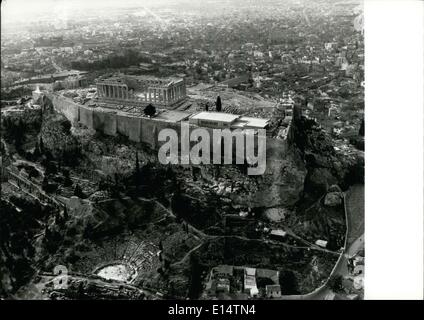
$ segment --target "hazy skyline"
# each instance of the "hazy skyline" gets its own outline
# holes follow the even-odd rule
[[[193,1],[187,0],[127,0],[123,1],[105,0],[39,0],[35,1],[19,0],[3,0],[1,4],[1,10],[2,26],[12,23],[36,21],[48,16],[55,20],[65,20],[72,19],[74,15],[81,11],[88,12],[100,9],[104,9],[111,8],[111,13],[115,9],[133,8],[140,7],[159,7],[180,5],[183,8],[194,8],[201,9],[204,7],[208,9],[215,4],[222,9],[231,4],[243,7],[251,5],[257,6],[259,3],[277,5],[279,4],[284,5],[290,4],[297,5],[308,2],[304,0],[211,0],[197,0]],[[347,0],[348,1],[334,1],[334,4],[342,2],[360,2]]]

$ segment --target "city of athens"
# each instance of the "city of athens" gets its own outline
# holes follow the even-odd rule
[[[105,1],[59,0],[6,0],[1,3],[1,129],[0,300],[190,300],[214,300],[216,307],[172,302],[171,310],[177,317],[180,309],[194,317],[227,310],[215,300],[239,300],[231,312],[253,312],[259,300],[363,300],[365,268],[364,207],[365,135],[364,92],[365,88],[363,2],[359,0],[142,0]]]

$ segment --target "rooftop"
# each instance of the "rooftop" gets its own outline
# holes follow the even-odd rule
[[[233,266],[229,265],[220,265],[212,269],[215,271],[213,272],[219,273],[232,275],[233,273]]]
[[[240,117],[239,115],[229,114],[230,113],[212,112],[199,112],[191,117],[191,119],[200,120],[213,121],[217,121],[231,123]]]
[[[279,236],[283,237],[286,236],[287,233],[284,231],[280,229],[275,229],[271,231],[270,234],[272,235]]]
[[[256,272],[256,269],[254,268],[246,267],[245,270],[245,274],[251,276],[255,276]]]
[[[162,112],[154,119],[164,120],[170,122],[177,122],[182,121],[188,118],[190,114],[190,113],[180,111],[170,110],[166,110]]]
[[[261,128],[265,128],[269,123],[269,119],[261,118],[247,117],[243,116],[239,118],[238,118],[236,122],[232,125],[239,127],[248,127]]]

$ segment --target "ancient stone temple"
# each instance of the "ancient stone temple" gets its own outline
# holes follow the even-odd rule
[[[159,78],[147,76],[119,75],[108,77],[98,79],[96,83],[98,96],[99,101],[112,104],[117,104],[143,106],[151,104],[157,107],[167,108],[185,99],[186,93],[185,81],[181,78]]]

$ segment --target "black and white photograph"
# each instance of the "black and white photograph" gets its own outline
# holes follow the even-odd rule
[[[368,133],[379,132],[379,123],[368,123],[367,110],[381,112],[380,124],[386,128],[383,105],[368,104],[368,76],[366,34],[371,21],[366,19],[366,5],[373,0],[125,0],[121,1],[43,0],[7,0],[1,2],[1,199],[0,222],[0,300],[239,300],[231,309],[217,305],[209,310],[174,306],[166,311],[169,315],[203,316],[202,312],[239,315],[255,313],[255,300],[353,300],[378,299],[384,296],[367,295],[367,258],[380,261],[382,271],[397,261],[398,246],[381,258],[366,250],[370,233],[374,242],[385,225],[383,212],[364,208],[374,197],[368,193],[368,175],[378,172],[368,167]],[[399,122],[418,120],[405,104],[386,109]],[[390,168],[378,183],[400,189],[398,197],[403,197],[401,183],[392,180]],[[394,285],[402,271],[394,268],[385,278]],[[394,60],[379,77],[386,78],[398,69]],[[422,289],[422,243],[416,266],[420,265]],[[422,228],[422,210],[415,225]],[[393,74],[392,82],[407,81]],[[423,299],[421,295],[409,295],[407,299]],[[391,234],[395,241],[403,236],[396,232]],[[397,200],[386,195],[385,204]],[[421,170],[419,195],[423,193]],[[404,299],[400,293],[388,299]],[[390,129],[401,131],[394,122]]]

